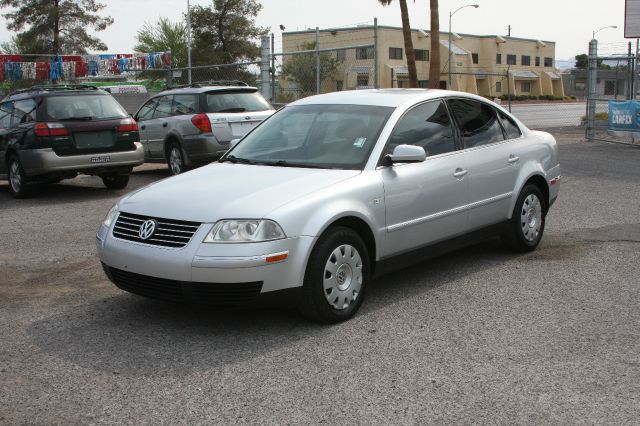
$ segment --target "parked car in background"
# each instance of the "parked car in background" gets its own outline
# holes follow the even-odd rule
[[[257,88],[248,86],[241,82],[219,82],[196,83],[186,87],[176,88],[164,91],[147,101],[134,116],[139,125],[141,138],[145,151],[145,162],[167,162],[171,173],[175,175],[181,173],[188,167],[203,165],[219,158],[229,149],[231,140],[241,138],[263,120],[274,112],[273,107],[262,97]]]
[[[330,323],[348,319],[359,309],[372,278],[400,265],[493,235],[499,235],[507,248],[520,252],[535,250],[543,235],[546,215],[559,194],[560,171],[557,145],[551,134],[530,130],[502,108],[479,97],[465,93],[438,90],[388,89],[339,92],[305,98],[284,107],[236,144],[217,163],[151,185],[123,198],[109,211],[97,234],[98,253],[109,278],[121,289],[153,298],[197,303],[230,304],[248,302],[262,296],[294,292],[302,312],[314,320]]]
[[[144,158],[143,149],[140,143],[137,124],[110,94],[95,87],[83,85],[54,85],[50,86],[38,86],[13,92],[0,102],[0,179],[8,179],[10,193],[19,199],[28,196],[35,184],[45,182],[57,182],[63,179],[72,178],[81,173],[100,176],[109,189],[121,189],[127,186],[132,168],[143,163]]]

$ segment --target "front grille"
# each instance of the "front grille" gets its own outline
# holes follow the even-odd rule
[[[104,269],[107,275],[116,286],[123,290],[143,296],[161,300],[209,305],[228,306],[244,304],[251,302],[260,294],[263,282],[231,283],[219,283],[185,282],[154,277],[138,274],[109,267],[103,264]]]
[[[152,245],[175,248],[180,248],[187,245],[201,224],[196,222],[183,221],[145,216],[128,213],[120,212],[113,229],[113,235],[118,238]],[[144,240],[139,236],[140,226],[149,219],[155,220],[157,224],[154,232],[148,239]]]

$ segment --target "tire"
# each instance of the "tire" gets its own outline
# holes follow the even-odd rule
[[[8,170],[9,190],[12,196],[19,199],[26,198],[32,195],[32,187],[28,185],[26,175],[18,157],[16,154],[12,154],[7,162]]]
[[[517,252],[527,252],[535,250],[539,243],[544,232],[545,225],[546,207],[544,198],[541,191],[536,185],[528,184],[522,190],[519,195],[506,231],[502,236],[502,243],[508,249]]]
[[[186,171],[185,161],[184,158],[184,154],[179,143],[175,142],[171,142],[168,147],[167,152],[167,162],[169,170],[172,175],[177,175],[182,173]]]
[[[124,189],[128,184],[131,175],[127,174],[113,173],[114,174],[104,175],[101,177],[104,184],[108,189],[117,190]]]
[[[364,243],[358,234],[349,228],[343,227],[334,227],[328,229],[320,238],[313,249],[305,273],[300,308],[301,313],[307,318],[320,323],[328,324],[341,322],[353,317],[363,302],[370,275],[371,267],[368,253]]]

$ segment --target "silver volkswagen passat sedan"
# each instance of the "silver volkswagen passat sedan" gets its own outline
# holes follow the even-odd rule
[[[305,98],[284,107],[249,133],[216,163],[150,185],[124,197],[108,213],[97,233],[98,252],[107,276],[122,290],[159,299],[209,304],[238,304],[293,295],[302,313],[315,321],[331,323],[349,319],[359,309],[372,278],[413,261],[491,236],[500,236],[506,248],[521,252],[535,249],[543,235],[546,214],[558,196],[560,175],[556,142],[548,133],[530,130],[499,106],[474,95],[450,91],[407,89],[385,89],[339,92]]]

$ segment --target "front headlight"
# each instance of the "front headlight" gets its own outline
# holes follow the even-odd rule
[[[287,238],[282,229],[276,222],[269,220],[221,220],[215,224],[203,241],[207,243],[234,242],[259,242]]]
[[[109,227],[113,221],[114,221],[117,216],[119,212],[117,205],[114,205],[109,211],[105,217],[103,221],[103,225],[107,227]]]

